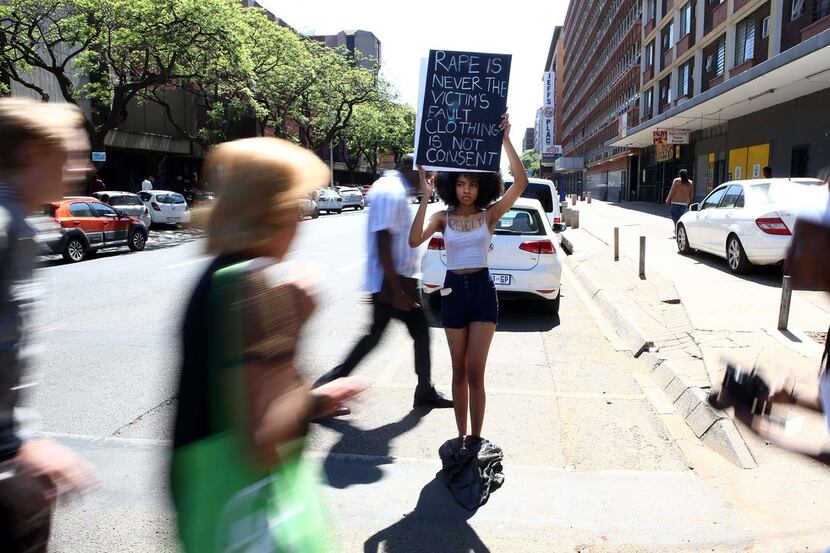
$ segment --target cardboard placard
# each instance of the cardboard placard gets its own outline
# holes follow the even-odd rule
[[[502,145],[501,117],[506,111],[509,77],[512,56],[508,55],[432,50],[422,64],[419,108],[416,125],[415,164],[423,165],[428,170],[457,171],[499,171]]]

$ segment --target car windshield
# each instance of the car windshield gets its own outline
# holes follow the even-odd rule
[[[544,235],[545,231],[542,220],[538,211],[531,209],[517,207],[513,207],[498,220],[495,229],[495,235]]]
[[[110,198],[110,205],[115,206],[138,206],[143,205],[141,201],[138,197],[134,196],[114,196]]]
[[[537,199],[542,205],[545,212],[553,212],[553,200],[550,186],[546,184],[536,183],[530,182],[522,194],[522,197],[532,199]],[[513,183],[511,180],[504,183],[505,192]]]

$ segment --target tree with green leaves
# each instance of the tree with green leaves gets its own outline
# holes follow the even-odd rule
[[[44,101],[62,100],[79,106],[88,101],[92,111],[85,123],[94,149],[103,149],[106,135],[126,120],[130,103],[177,81],[192,82],[200,76],[191,62],[207,52],[216,52],[224,46],[234,31],[228,28],[239,12],[239,3],[235,0],[8,0],[0,4],[0,76],[32,90]],[[53,80],[61,97],[53,98],[40,76],[45,74]]]
[[[524,166],[529,171],[532,176],[539,176],[541,168],[541,155],[530,149],[524,151],[521,156],[521,159]]]

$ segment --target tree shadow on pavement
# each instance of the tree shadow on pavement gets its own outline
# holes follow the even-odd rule
[[[341,489],[358,484],[367,484],[379,481],[384,476],[380,465],[391,464],[394,460],[389,456],[391,441],[418,426],[430,408],[413,408],[405,417],[398,421],[368,430],[355,427],[350,421],[336,418],[324,419],[319,424],[341,434],[339,441],[332,447],[324,462],[323,468],[330,486]],[[356,463],[348,458],[349,454],[355,456],[363,462]]]
[[[606,202],[608,206],[618,207],[622,209],[630,210],[661,217],[667,219],[671,219],[669,207],[663,204],[647,202],[638,202],[626,201],[624,202]]]
[[[427,551],[434,553],[486,553],[490,551],[467,521],[475,514],[460,507],[454,500],[440,477],[436,477],[423,488],[413,511],[405,515],[401,520],[370,537],[364,544],[364,553],[405,553]]]

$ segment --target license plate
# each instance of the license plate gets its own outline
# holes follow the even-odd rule
[[[179,222],[181,218],[177,217],[168,217],[167,220],[167,222]]]
[[[509,285],[511,282],[511,275],[507,274],[492,274],[493,279],[495,284],[500,285]]]

